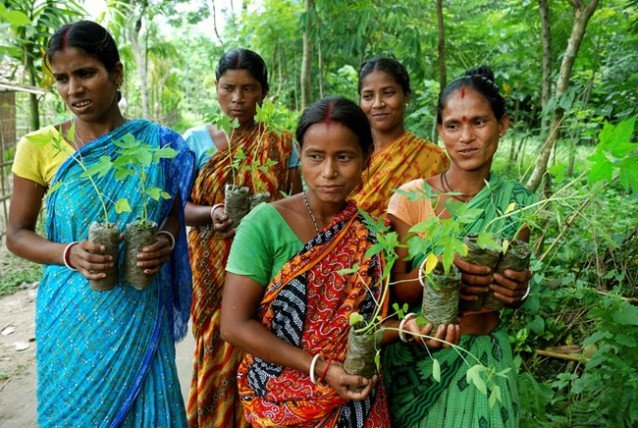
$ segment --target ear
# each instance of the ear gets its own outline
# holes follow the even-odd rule
[[[123,81],[123,65],[122,63],[118,61],[115,65],[113,71],[111,72],[114,78],[114,82],[115,84],[118,88],[122,85]]]
[[[509,128],[510,124],[510,120],[509,116],[506,112],[503,117],[498,121],[498,126],[499,136],[501,136],[502,137]]]
[[[411,97],[411,93],[409,93],[404,95],[404,104],[406,108],[409,103],[410,103]]]

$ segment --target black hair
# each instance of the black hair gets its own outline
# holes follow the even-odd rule
[[[120,62],[120,56],[115,42],[111,34],[102,26],[92,21],[86,20],[82,20],[72,23],[66,24],[61,27],[53,34],[49,40],[46,52],[46,58],[49,64],[50,64],[55,53],[69,47],[81,49],[88,55],[95,57],[102,63],[107,71],[111,72],[115,70],[116,64]]]
[[[267,68],[262,56],[251,50],[242,48],[238,48],[229,51],[223,54],[219,61],[215,71],[216,78],[217,82],[227,70],[247,70],[260,83],[265,95],[269,89]]]
[[[447,86],[439,95],[437,109],[437,123],[442,124],[442,111],[447,100],[453,92],[463,87],[474,89],[483,95],[488,102],[497,120],[499,120],[506,114],[505,105],[505,100],[499,92],[499,88],[494,82],[494,73],[487,65],[482,66],[468,70],[463,76],[455,80]]]
[[[374,148],[370,126],[366,115],[356,103],[344,97],[328,97],[319,100],[309,106],[303,111],[296,130],[296,140],[302,148],[305,132],[314,124],[323,123],[337,122],[345,126],[357,136],[358,142],[365,156],[370,156]]]
[[[366,61],[362,64],[359,71],[358,92],[361,93],[363,79],[369,74],[374,71],[381,71],[387,73],[401,86],[403,92],[405,96],[411,94],[410,81],[409,75],[405,67],[398,61],[392,58],[386,57],[378,57]]]

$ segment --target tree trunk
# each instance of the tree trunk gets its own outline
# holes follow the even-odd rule
[[[29,97],[30,105],[30,112],[31,132],[40,128],[39,107],[39,102],[37,94],[30,93]],[[30,86],[37,87],[37,72],[33,63],[33,58],[27,54],[26,57],[26,67],[29,73]]]
[[[312,54],[311,49],[311,35],[310,33],[312,20],[311,15],[313,0],[306,0],[306,10],[305,17],[306,21],[303,34],[303,47],[300,84],[301,84],[301,108],[303,109],[309,105],[312,101],[311,74]]]
[[[441,92],[446,86],[446,63],[445,40],[445,34],[443,18],[443,9],[442,0],[437,0],[437,11],[438,33],[438,53],[440,81],[440,86]]]
[[[580,0],[572,0],[571,3],[575,10],[575,17],[572,29],[561,65],[554,97],[558,98],[566,92],[569,84],[569,80],[575,59],[578,53],[589,20],[598,6],[599,0],[591,0],[585,7]],[[561,109],[557,109],[553,116],[549,129],[549,134],[542,146],[539,155],[537,163],[526,185],[533,191],[537,190],[546,171],[549,159],[553,148],[558,138],[559,128],[565,113]]]
[[[142,113],[144,118],[150,118],[149,96],[148,91],[148,81],[145,52],[142,51],[142,47],[140,44],[140,37],[144,12],[144,7],[142,9],[134,27],[131,32],[131,47],[137,64],[138,74],[140,81],[140,90],[142,106]]]
[[[541,102],[542,108],[544,110],[551,96],[551,71],[552,67],[551,44],[550,14],[549,9],[548,0],[539,0],[539,7],[541,26],[542,65],[542,79]],[[548,126],[549,116],[546,115],[541,118],[541,137],[547,135],[546,132]]]

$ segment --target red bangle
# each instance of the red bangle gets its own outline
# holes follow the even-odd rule
[[[324,380],[327,373],[330,365],[334,358],[334,356],[328,360],[326,365],[319,378],[319,380]]]

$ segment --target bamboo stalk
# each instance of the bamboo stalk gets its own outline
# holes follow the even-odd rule
[[[580,354],[568,354],[550,351],[542,350],[538,349],[534,351],[536,355],[565,360],[581,362],[588,360]]]

